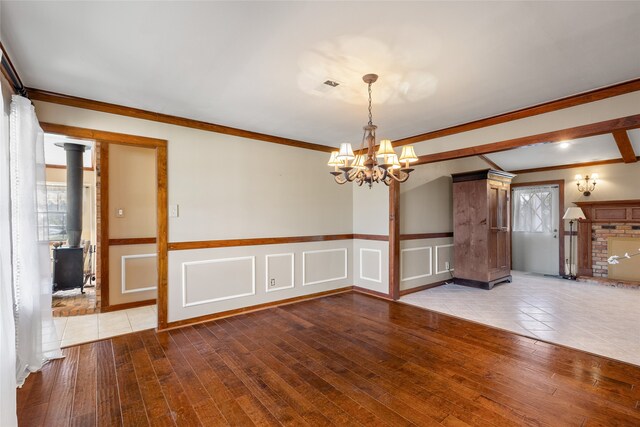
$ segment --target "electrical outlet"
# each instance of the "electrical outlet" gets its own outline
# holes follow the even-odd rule
[[[177,205],[169,205],[168,216],[171,217],[178,217],[179,215],[179,206]]]
[[[276,280],[274,279],[270,279],[270,287],[274,287],[276,284]]]
[[[450,264],[447,260],[445,263],[445,270],[450,270]]]
[[[117,208],[116,211],[115,216],[119,218],[123,218],[125,216],[124,209],[122,208]]]

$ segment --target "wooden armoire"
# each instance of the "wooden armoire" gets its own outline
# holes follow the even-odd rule
[[[511,255],[510,242],[511,238],[510,213],[510,182],[515,175],[501,171],[489,169],[452,175],[453,181],[454,264],[454,283],[490,289],[496,284],[511,280]]]

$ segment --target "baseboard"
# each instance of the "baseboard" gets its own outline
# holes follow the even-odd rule
[[[435,282],[408,289],[402,290],[400,290],[399,295],[402,296],[428,289],[444,285],[445,284],[451,280],[443,280],[441,281]]]
[[[182,320],[172,322],[168,322],[166,327],[161,329],[157,328],[158,332],[170,330],[192,325],[246,313],[264,310],[270,308],[276,307],[318,298],[325,297],[330,295],[352,291],[353,286],[349,286],[341,288],[305,295],[256,305],[215,313]]]
[[[150,299],[148,300],[138,301],[127,303],[112,305],[100,308],[100,312],[109,312],[123,310],[133,308],[141,307],[156,304],[156,299]]]
[[[380,292],[360,287],[356,286],[353,286],[352,288],[354,292],[355,292],[372,296],[386,300],[390,301],[394,301],[390,296],[390,295]]]

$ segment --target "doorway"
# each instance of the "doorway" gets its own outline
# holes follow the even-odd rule
[[[156,327],[166,316],[167,256],[167,140],[40,122],[43,132],[64,136],[68,138],[92,141],[95,185],[95,240],[97,249],[93,258],[95,266],[95,313],[61,318],[55,324],[62,347]]]
[[[564,209],[564,183],[560,181],[551,181],[540,183],[512,184],[512,270],[554,276],[564,275],[564,225],[561,219],[561,215]]]

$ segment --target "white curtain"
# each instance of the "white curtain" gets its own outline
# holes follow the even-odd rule
[[[39,370],[47,360],[62,357],[51,313],[51,270],[49,256],[49,243],[46,238],[39,238],[37,212],[46,211],[46,185],[44,163],[43,132],[38,123],[34,108],[29,100],[16,94],[12,98],[9,127],[10,219],[11,227],[11,262],[13,286],[14,315],[16,334],[16,373],[17,383],[20,387],[29,373]]]
[[[0,89],[0,152],[0,425],[10,427],[17,426],[16,408],[16,380],[15,369],[16,363],[15,340],[15,327],[13,315],[13,303],[11,253],[10,200],[9,153],[8,108],[5,110],[5,96]]]
[[[553,222],[553,187],[520,187],[512,189],[513,219],[513,232],[542,233],[551,233],[554,227]]]

